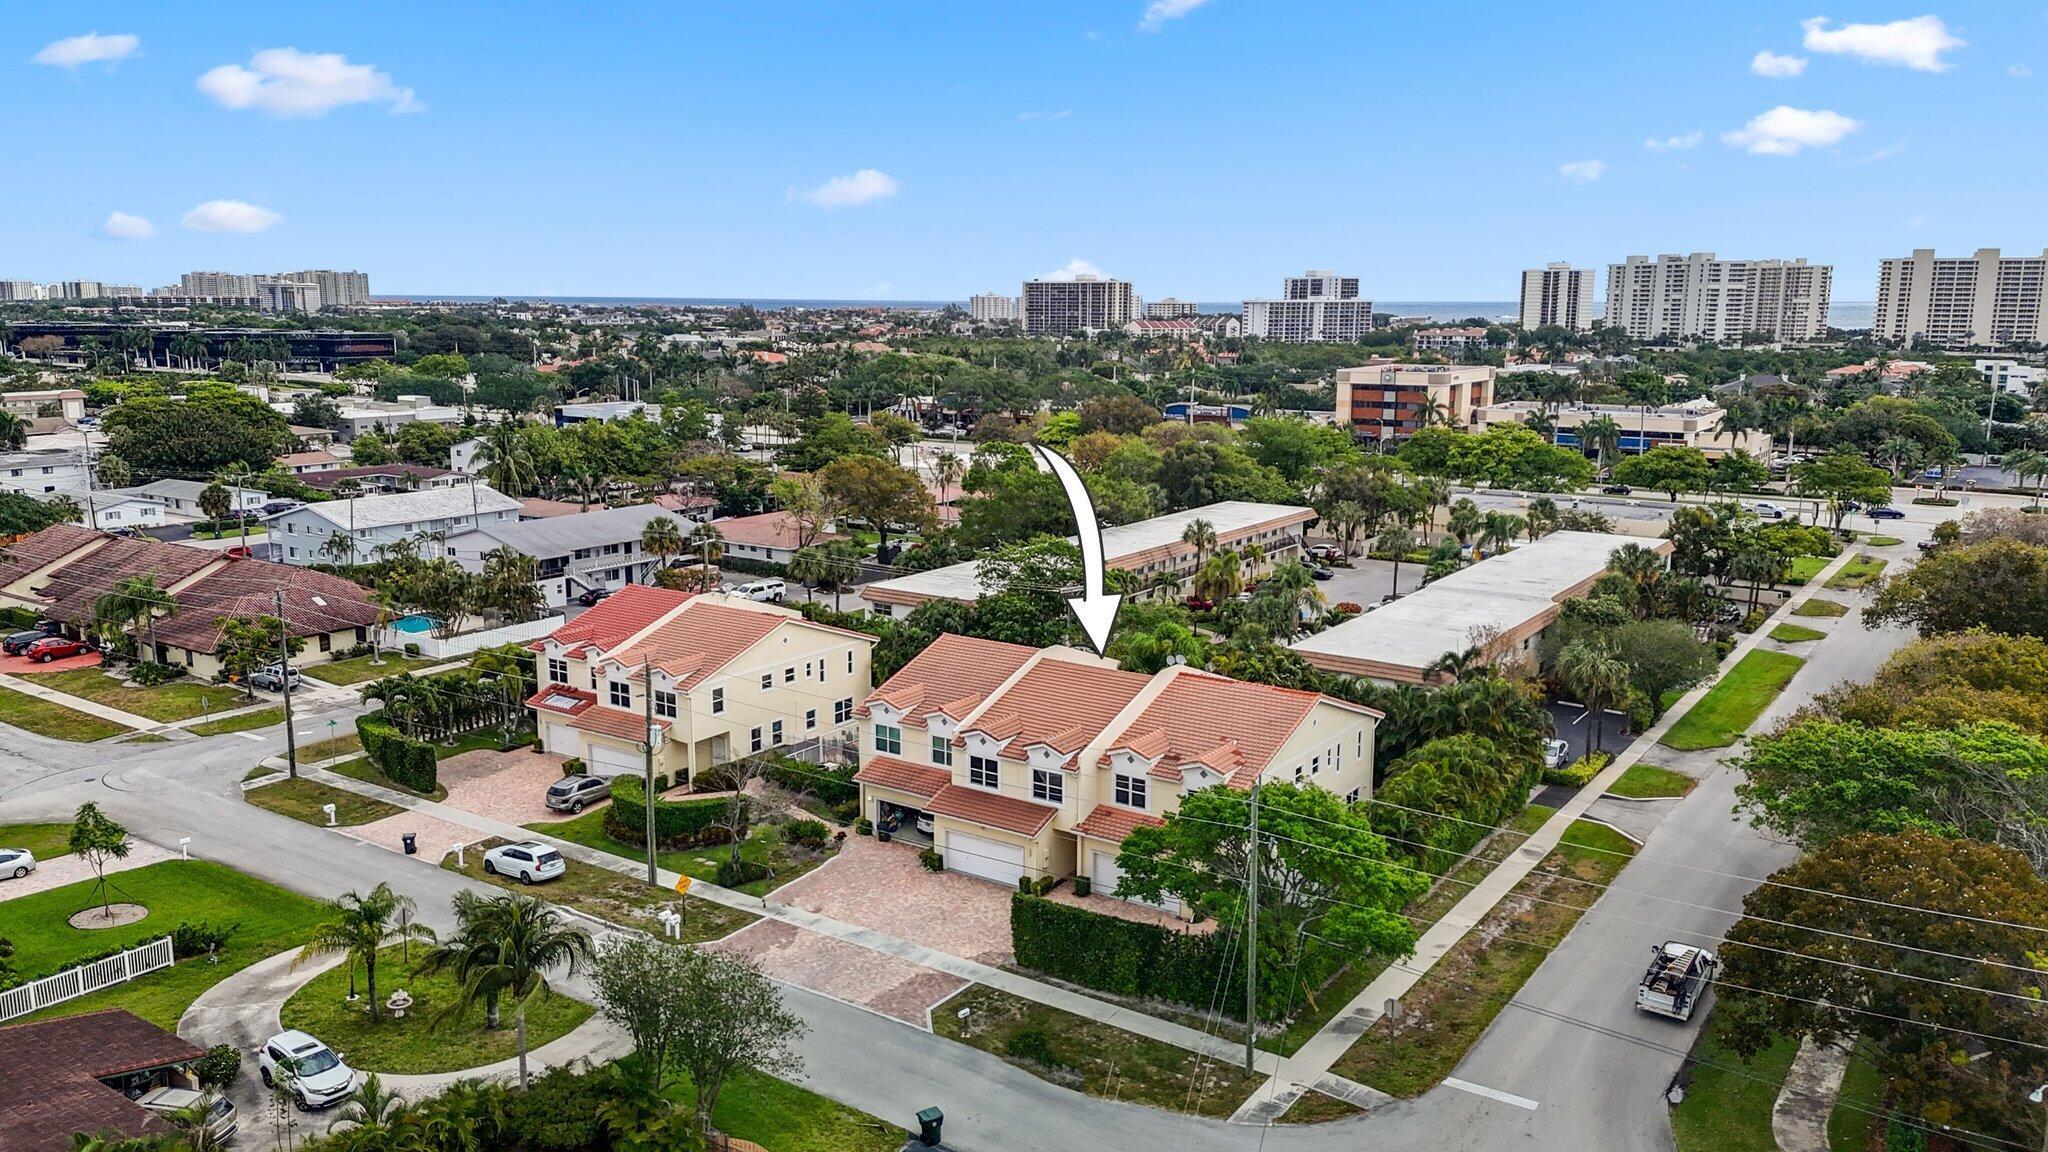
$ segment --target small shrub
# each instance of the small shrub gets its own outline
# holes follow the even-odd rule
[[[783,830],[784,834],[788,841],[810,848],[822,847],[829,838],[830,830],[822,821],[811,819],[797,819],[789,822]]]
[[[856,799],[830,805],[830,814],[833,822],[842,825],[854,823],[859,817],[859,804]]]
[[[728,858],[720,862],[716,871],[715,880],[722,887],[735,888],[759,880],[766,879],[770,874],[770,869],[765,865],[758,862],[744,859],[735,860]]]
[[[871,836],[873,832],[873,824],[871,820],[865,817],[857,817],[853,825],[855,833],[862,836]]]
[[[570,758],[561,765],[564,778],[585,775],[587,771],[587,766],[581,758]]]
[[[1026,875],[1019,878],[1017,886],[1019,893],[1027,895],[1034,895],[1034,882],[1032,877]]]
[[[943,857],[939,851],[932,849],[927,849],[920,853],[921,864],[927,871],[936,873],[942,871],[944,866]]]
[[[1606,752],[1594,751],[1564,767],[1546,770],[1542,776],[1545,784],[1576,788],[1584,787],[1606,766],[1610,759]]]
[[[1334,605],[1333,610],[1339,614],[1354,616],[1359,614],[1364,610],[1358,602],[1343,601]]]
[[[403,653],[408,657],[418,657],[422,654],[422,650],[419,644],[415,642],[409,642],[403,645]]]
[[[653,778],[654,790],[658,796],[668,791],[671,785],[670,777],[665,773],[656,773]]]
[[[1738,630],[1746,634],[1755,632],[1768,617],[1768,613],[1763,608],[1757,608],[1747,613],[1738,625]]]
[[[158,686],[178,679],[187,674],[184,667],[151,662],[142,662],[134,665],[129,672],[129,678],[139,685],[146,687]]]
[[[208,954],[225,945],[237,926],[233,924],[221,926],[202,921],[181,923],[171,933],[174,956],[180,959]]]
[[[508,1093],[504,1098],[505,1125],[521,1144],[528,1148],[567,1152],[599,1146],[605,1125],[593,1098],[605,1088],[588,1074],[580,1074],[560,1065],[534,1078],[525,1091]]]
[[[1092,882],[1089,876],[1083,875],[1075,875],[1073,887],[1075,895],[1079,897],[1088,897],[1092,891]]]
[[[1036,1063],[1049,1068],[1066,1067],[1053,1050],[1051,1036],[1041,1028],[1022,1028],[1011,1034],[1005,1044],[1006,1054],[1013,1058]]]
[[[192,1071],[203,1088],[220,1088],[232,1083],[239,1074],[243,1058],[239,1049],[229,1044],[218,1044],[208,1049],[205,1055],[193,1064]]]

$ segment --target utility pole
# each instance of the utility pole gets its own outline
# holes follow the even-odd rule
[[[293,689],[289,647],[290,637],[285,623],[283,594],[280,586],[274,592],[274,604],[280,632],[280,675],[284,700],[284,722],[287,751],[288,770],[290,778],[297,779],[298,773],[296,742],[293,717],[292,694]]]
[[[1258,951],[1258,921],[1260,848],[1258,832],[1260,785],[1255,776],[1250,792],[1250,836],[1248,856],[1248,897],[1246,931],[1246,1012],[1245,1071],[1248,1076],[1254,1073],[1257,1006],[1256,966]]]
[[[653,708],[653,689],[650,657],[643,655],[644,720],[645,776],[644,814],[647,858],[647,878],[649,886],[659,886],[656,855],[654,806],[656,802],[654,783],[655,726]]]

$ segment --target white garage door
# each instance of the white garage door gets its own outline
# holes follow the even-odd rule
[[[567,725],[549,722],[545,726],[545,731],[543,745],[548,751],[560,754],[573,754],[579,745],[575,729]]]
[[[590,774],[609,777],[624,774],[644,774],[645,768],[644,753],[636,751],[626,751],[590,742],[587,746],[586,763]]]
[[[948,829],[943,857],[946,868],[997,882],[1013,888],[1024,874],[1024,848]]]
[[[1122,874],[1116,863],[1116,855],[1108,852],[1094,851],[1091,874],[1092,887],[1095,891],[1104,895],[1114,896]],[[1155,905],[1148,901],[1130,901],[1176,913],[1179,911],[1179,900],[1168,895],[1163,901]]]

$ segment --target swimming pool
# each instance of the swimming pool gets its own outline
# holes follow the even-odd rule
[[[429,616],[417,614],[413,614],[398,619],[393,622],[392,627],[395,631],[411,634],[418,634],[430,632],[437,623],[435,619]]]

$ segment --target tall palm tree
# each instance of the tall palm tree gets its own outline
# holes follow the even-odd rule
[[[2037,509],[2041,506],[2043,481],[2048,481],[2048,454],[2032,448],[2020,448],[2006,453],[2000,461],[2004,469],[2014,474],[2023,486],[2030,477],[2037,481],[2034,491],[2033,507]]]
[[[500,1028],[502,1003],[509,998],[515,1010],[518,1039],[520,1085],[526,1086],[525,1009],[534,999],[554,994],[546,973],[559,968],[571,978],[595,960],[590,936],[567,926],[559,912],[544,902],[515,893],[485,898],[465,889],[453,902],[458,928],[454,936],[427,952],[417,969],[422,973],[449,972],[460,983],[461,995],[435,1018],[435,1025],[464,1015],[482,1003],[488,1029]]]
[[[1378,545],[1381,550],[1391,554],[1393,565],[1392,593],[1400,594],[1399,583],[1400,566],[1404,558],[1415,546],[1415,537],[1406,527],[1396,527],[1379,534]]]
[[[433,931],[417,922],[416,905],[411,898],[394,893],[388,884],[380,883],[365,896],[351,890],[329,903],[330,918],[321,924],[294,960],[292,968],[321,956],[342,952],[350,970],[350,995],[354,995],[354,968],[359,963],[364,967],[370,1018],[377,1019],[380,1012],[376,981],[378,954],[383,947],[394,942],[433,941]]]
[[[950,502],[953,488],[965,474],[966,464],[957,453],[942,450],[936,457],[933,466],[935,478],[939,484],[941,503]]]
[[[1611,570],[1628,578],[1638,592],[1636,614],[1640,617],[1646,615],[1653,600],[1655,587],[1664,574],[1666,565],[1665,559],[1654,550],[1642,544],[1628,543],[1614,550],[1610,555],[1609,566]]]
[[[1235,596],[1242,589],[1242,572],[1237,557],[1228,553],[1220,553],[1210,558],[1196,569],[1190,587],[1191,594],[1214,604],[1221,604]]]
[[[1581,451],[1589,445],[1595,448],[1597,466],[1603,471],[1608,468],[1610,453],[1617,453],[1622,430],[1619,424],[1610,415],[1602,414],[1579,425],[1577,433]]]
[[[538,484],[538,472],[534,459],[519,436],[517,426],[509,418],[493,426],[484,433],[472,459],[480,475],[496,489],[512,496],[524,496]]]
[[[1526,521],[1531,542],[1556,530],[1560,521],[1560,511],[1555,500],[1548,496],[1538,496],[1530,501],[1526,510]]]
[[[1481,548],[1490,553],[1503,550],[1527,528],[1527,521],[1522,517],[1505,511],[1489,511],[1484,515],[1478,537]]]
[[[1599,749],[1604,741],[1604,713],[1614,704],[1624,699],[1629,688],[1628,667],[1603,645],[1577,639],[1559,652],[1556,662],[1556,673],[1561,686],[1590,711],[1594,726],[1593,749]]]
[[[21,450],[25,445],[29,425],[21,417],[9,412],[0,412],[0,448],[12,451]]]
[[[1759,608],[1760,588],[1767,582],[1774,586],[1783,575],[1788,565],[1784,554],[1772,549],[1761,546],[1746,548],[1736,554],[1730,561],[1729,573],[1732,578],[1750,583],[1749,607],[1752,612]]]
[[[245,461],[235,460],[226,464],[217,473],[214,482],[231,489],[234,497],[232,511],[240,525],[240,544],[246,549],[248,530],[248,519],[243,506],[243,490],[253,475],[253,471]]]
[[[1192,520],[1185,526],[1181,540],[1192,547],[1196,554],[1196,567],[1200,566],[1217,546],[1218,540],[1213,524],[1206,519],[1197,518]]]
[[[1875,453],[1880,462],[1887,462],[1894,481],[1900,477],[1902,468],[1909,464],[1919,455],[1920,449],[1918,442],[1903,436],[1891,436],[1883,440],[1878,446]]]
[[[154,624],[159,615],[167,617],[177,614],[179,606],[175,598],[157,583],[155,571],[148,574],[124,577],[94,605],[95,626],[104,634],[109,627],[116,632],[139,625],[146,630],[149,660],[154,662],[157,648]]]
[[[1470,545],[1474,537],[1484,529],[1485,515],[1473,500],[1461,497],[1452,505],[1446,527],[1457,540],[1460,548]]]
[[[643,552],[658,559],[657,568],[667,568],[673,557],[685,550],[684,534],[673,516],[662,515],[648,521],[643,528],[640,540],[640,546]]]

